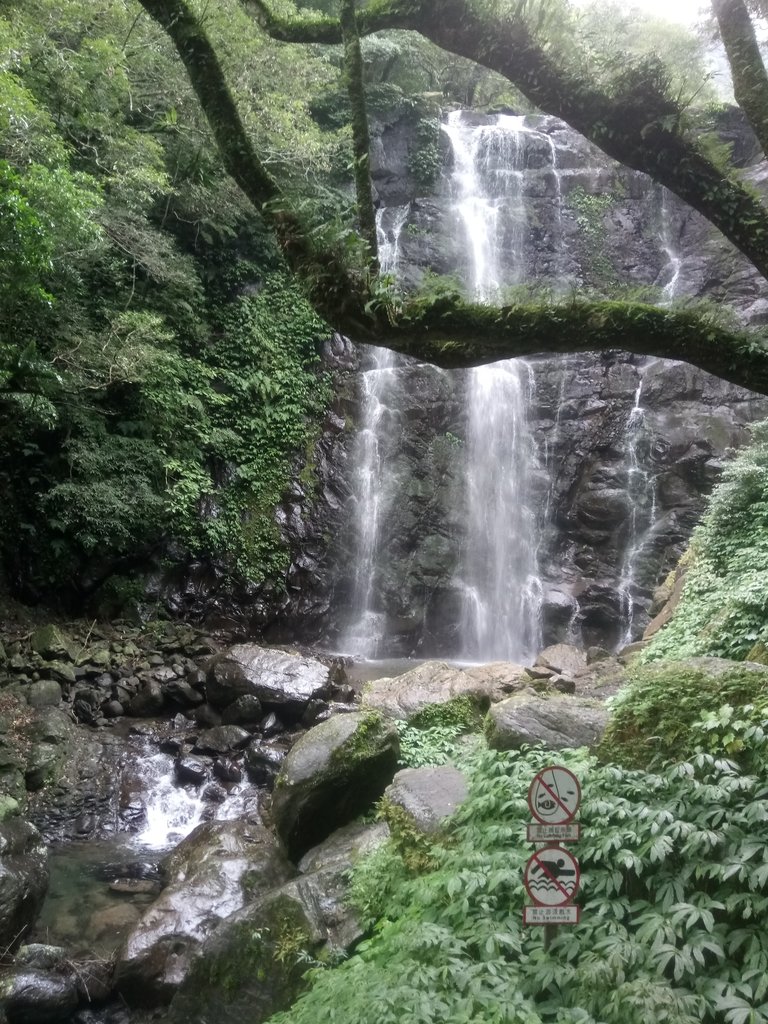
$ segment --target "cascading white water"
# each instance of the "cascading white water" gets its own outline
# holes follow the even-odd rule
[[[629,513],[627,536],[618,588],[620,603],[622,633],[619,640],[618,649],[636,639],[637,616],[641,609],[636,599],[642,560],[656,521],[657,505],[656,476],[641,460],[641,450],[647,435],[646,415],[642,405],[642,392],[643,382],[641,369],[640,381],[636,390],[634,403],[627,422],[626,442],[627,474],[627,490]]]
[[[162,851],[171,848],[192,832],[197,825],[211,817],[220,820],[239,818],[253,811],[258,804],[257,788],[246,781],[231,787],[224,802],[213,804],[202,797],[203,786],[180,785],[176,777],[174,758],[148,745],[139,751],[128,767],[129,784],[142,804],[144,812],[144,826],[131,837],[131,844],[150,850]]]
[[[667,258],[667,262],[660,272],[657,282],[663,284],[663,304],[670,304],[676,296],[681,270],[682,261],[674,245],[672,236],[669,193],[667,189],[661,187],[661,209],[660,213],[661,225],[661,243]]]
[[[143,785],[142,800],[145,813],[145,826],[134,837],[135,844],[151,849],[161,850],[169,848],[190,833],[202,819],[206,804],[202,799],[199,790],[192,787],[181,787],[176,782],[172,757],[163,753],[153,753],[141,759],[140,772]]]
[[[540,636],[539,615],[542,588],[537,565],[536,515],[530,505],[530,480],[537,456],[526,418],[533,383],[531,368],[521,359],[475,368],[469,373],[466,482],[468,514],[467,537],[457,581],[463,595],[462,656],[468,660],[529,660],[535,653]],[[455,211],[466,239],[468,278],[472,293],[479,301],[497,300],[504,285],[516,284],[525,279],[526,206],[523,193],[526,133],[523,117],[498,117],[494,124],[477,127],[464,123],[460,112],[453,112],[443,127],[454,151],[452,186]]]
[[[352,620],[342,639],[342,649],[350,654],[365,658],[374,658],[381,653],[386,621],[384,613],[376,604],[376,572],[382,544],[382,527],[387,509],[394,497],[392,482],[382,452],[382,444],[388,432],[397,428],[398,416],[394,400],[395,376],[402,365],[402,359],[386,348],[373,348],[366,354],[366,368],[361,375],[361,428],[357,436],[354,457],[355,472],[353,479],[355,502],[354,526],[355,534],[355,567],[351,606]],[[408,217],[410,205],[381,208],[377,213],[379,260],[382,273],[395,275],[399,258],[401,233]]]

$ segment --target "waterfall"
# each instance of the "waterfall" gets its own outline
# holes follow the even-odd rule
[[[641,369],[640,381],[636,390],[633,407],[628,418],[626,431],[627,491],[629,510],[628,528],[618,587],[620,603],[622,633],[618,645],[619,649],[636,639],[637,614],[641,609],[637,602],[637,589],[642,583],[642,559],[656,523],[657,505],[656,481],[654,472],[645,465],[647,454],[643,450],[648,438],[645,412],[642,406],[642,392],[643,382]]]
[[[376,602],[376,583],[383,538],[382,528],[387,509],[395,496],[395,488],[383,454],[384,443],[390,433],[397,429],[396,380],[404,361],[389,349],[369,348],[363,357],[365,368],[361,374],[361,424],[353,457],[355,469],[352,483],[354,498],[354,573],[351,606],[352,619],[343,636],[341,649],[361,658],[374,658],[381,654],[387,618]],[[377,210],[377,231],[381,273],[396,275],[399,256],[401,233],[408,217],[411,205],[398,206]]]
[[[527,412],[534,383],[530,366],[522,360],[510,360],[469,371],[466,481],[468,521],[467,536],[456,581],[463,596],[462,628],[463,644],[462,656],[468,660],[530,660],[538,647],[541,586],[537,563],[537,521],[531,505],[530,477],[536,462],[536,447],[528,427]],[[468,283],[475,298],[483,303],[499,298],[502,287],[525,280],[527,220],[523,191],[527,132],[521,117],[498,117],[494,124],[475,127],[464,123],[460,112],[453,112],[443,127],[453,148],[454,168],[451,183],[454,208],[466,241]]]
[[[669,201],[670,193],[666,188],[661,187],[661,209],[660,213],[661,227],[660,235],[662,247],[667,257],[667,262],[660,272],[656,284],[663,284],[662,295],[662,304],[670,304],[676,296],[677,289],[680,276],[682,261],[673,243],[670,219]]]

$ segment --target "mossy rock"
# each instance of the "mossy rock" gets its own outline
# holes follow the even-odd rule
[[[748,652],[745,661],[759,664],[768,665],[768,647],[763,641],[758,641]]]
[[[31,647],[38,655],[47,660],[55,660],[74,661],[77,655],[77,647],[70,637],[56,626],[51,624],[38,628],[31,636]]]
[[[740,662],[711,657],[699,657],[673,661],[661,661],[633,669],[630,682],[613,704],[611,720],[600,745],[599,754],[604,761],[620,763],[628,767],[646,768],[653,760],[676,761],[692,756],[703,737],[691,727],[708,713],[715,712],[725,704],[737,708],[747,705],[768,709],[768,666],[753,662]],[[733,756],[737,751],[722,750],[724,756]]]
[[[272,803],[272,817],[278,833],[284,841],[290,856],[298,858],[333,832],[369,808],[382,793],[395,774],[399,755],[399,740],[396,727],[376,712],[339,714],[308,731],[290,751],[277,778]]]
[[[170,1024],[260,1024],[277,1012],[288,1008],[306,985],[304,978],[309,960],[322,946],[324,938],[295,894],[278,890],[225,920],[204,944],[202,953],[174,998],[169,1013]]]

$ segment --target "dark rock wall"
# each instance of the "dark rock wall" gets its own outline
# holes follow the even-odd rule
[[[571,637],[611,646],[621,641],[627,627],[626,595],[621,593],[630,545],[640,543],[632,565],[635,633],[645,623],[652,590],[679,558],[728,453],[748,439],[747,424],[768,414],[768,401],[681,363],[640,359],[620,351],[620,337],[616,351],[530,360],[533,382],[529,416],[538,451],[534,501],[539,530],[538,556],[544,589],[542,612],[544,642]],[[526,122],[538,131],[527,140],[524,186],[527,226],[524,242],[526,282],[562,295],[574,289],[653,288],[654,301],[707,298],[749,322],[768,321],[768,293],[755,271],[701,218],[644,176],[612,163],[560,121],[541,116]],[[402,362],[383,455],[393,496],[386,509],[374,581],[387,622],[388,654],[448,655],[458,652],[458,602],[453,576],[463,536],[462,449],[466,433],[465,374]],[[326,355],[339,383],[337,401],[316,451],[317,484],[313,492],[298,488],[281,509],[281,522],[295,552],[282,614],[271,628],[273,638],[298,634],[338,649],[350,618],[356,550],[353,469],[356,427],[361,423],[354,369],[367,354],[336,337]],[[399,278],[407,288],[423,283],[426,273],[466,275],[467,267],[461,231],[450,205],[451,152],[446,145],[444,175],[433,196],[418,196],[406,172],[409,126],[383,125],[374,133],[374,182],[382,206],[411,204],[400,240]],[[643,474],[648,524],[632,520],[631,467]],[[630,420],[641,380],[642,421],[632,435]],[[760,187],[767,170],[756,164],[747,174]]]

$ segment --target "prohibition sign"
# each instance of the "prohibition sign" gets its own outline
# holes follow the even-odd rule
[[[529,858],[524,871],[524,885],[529,896],[537,906],[558,907],[571,903],[580,888],[580,869],[577,859],[566,849],[559,846],[549,846],[538,850]]]
[[[542,824],[564,824],[571,821],[579,807],[581,799],[581,789],[577,778],[570,770],[562,766],[550,766],[540,771],[534,778],[528,790],[528,805],[533,817]]]

